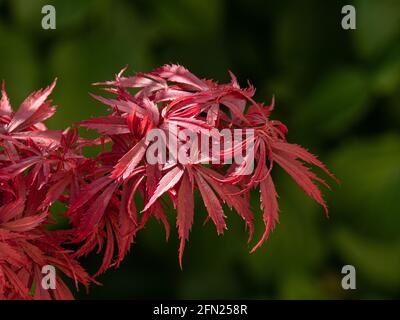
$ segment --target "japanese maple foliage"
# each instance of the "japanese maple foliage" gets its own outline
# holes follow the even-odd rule
[[[56,277],[56,284],[54,290],[45,290],[41,284],[43,276],[42,268],[47,265],[51,265],[75,282],[76,286],[80,283],[87,286],[91,280],[89,276],[69,251],[61,246],[65,242],[67,233],[60,231],[49,232],[45,225],[50,222],[49,208],[52,203],[57,200],[64,201],[62,194],[68,187],[71,200],[75,191],[69,182],[73,180],[70,176],[76,175],[67,164],[69,156],[73,157],[71,167],[81,165],[77,155],[70,156],[67,145],[72,133],[47,130],[42,122],[53,114],[55,109],[47,99],[55,84],[54,82],[50,87],[32,94],[25,100],[17,111],[13,112],[3,84],[0,105],[0,266],[0,299],[72,299],[73,295],[60,277]]]
[[[68,298],[72,296],[61,279],[56,292],[49,293],[40,289],[38,285],[41,264],[53,264],[66,275],[87,286],[91,280],[75,259],[94,251],[103,253],[103,261],[95,277],[113,266],[118,266],[126,255],[137,234],[152,217],[163,223],[167,239],[170,233],[170,205],[175,209],[176,224],[180,240],[179,259],[181,266],[184,248],[192,226],[195,212],[194,193],[200,194],[207,212],[206,220],[211,220],[220,235],[226,228],[226,206],[241,216],[248,230],[251,242],[254,226],[254,216],[249,201],[251,189],[259,190],[265,232],[252,248],[251,253],[262,245],[279,220],[278,196],[271,174],[274,164],[282,167],[304,191],[327,211],[327,207],[317,183],[328,185],[306,165],[318,166],[330,177],[335,178],[316,157],[300,146],[286,142],[287,129],[284,124],[270,118],[275,103],[266,106],[253,100],[255,89],[251,86],[241,89],[233,73],[229,84],[219,84],[213,81],[200,79],[180,65],[166,65],[147,73],[139,73],[131,77],[124,76],[125,69],[117,74],[115,80],[99,83],[111,97],[92,96],[109,108],[109,115],[82,121],[79,126],[97,130],[99,137],[92,141],[80,138],[75,128],[62,131],[47,130],[42,122],[54,114],[55,108],[47,99],[55,84],[33,94],[27,98],[15,113],[12,109],[3,86],[0,110],[0,298]],[[154,164],[147,160],[146,153],[152,142],[147,137],[154,128],[169,134],[174,130],[178,146],[185,143],[180,137],[181,131],[188,129],[196,135],[207,134],[216,130],[250,129],[254,131],[254,169],[244,174],[250,159],[246,154],[242,164],[206,165],[203,158],[193,157],[186,163],[166,161]],[[64,203],[67,207],[65,214],[71,222],[71,229],[48,232],[45,226],[51,220],[50,209],[55,202]],[[103,151],[94,159],[88,159],[82,153],[83,146],[103,145]],[[247,140],[240,144],[227,147],[216,155],[222,160],[230,157],[234,148],[246,148]],[[62,248],[69,244],[79,245],[74,253]]]

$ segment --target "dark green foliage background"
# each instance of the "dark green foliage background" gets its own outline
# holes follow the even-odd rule
[[[76,1],[0,0],[0,78],[4,79],[15,108],[26,95],[58,77],[59,81],[52,98],[59,107],[57,115],[48,122],[50,128],[63,128],[74,122],[103,113],[105,108],[88,96],[88,92],[97,92],[90,83],[109,79],[128,63],[130,72],[147,71],[165,63],[181,63],[200,76],[222,81],[229,81],[227,70],[232,70],[244,86],[248,78],[257,88],[256,98],[260,101],[270,102],[272,94],[276,94],[277,108],[273,116],[289,125],[289,141],[302,144],[318,155],[343,182],[340,186],[334,185],[332,192],[325,192],[330,209],[330,220],[325,219],[322,209],[316,205],[281,171],[276,172],[277,189],[280,195],[281,222],[266,244],[254,254],[250,255],[243,223],[234,213],[227,212],[229,228],[224,237],[218,237],[212,225],[201,226],[206,212],[201,202],[197,203],[195,224],[184,257],[183,272],[179,268],[177,252],[178,242],[175,228],[170,242],[165,243],[163,227],[154,220],[139,234],[129,255],[118,270],[111,270],[99,279],[104,285],[92,288],[89,296],[82,289],[78,298],[282,298],[288,299],[373,298],[400,298],[400,165],[400,0],[321,1],[317,0],[291,1],[189,0],[168,1],[142,0],[137,1],[85,0]],[[341,28],[341,6],[353,2],[357,11],[357,31],[346,31]],[[357,291],[344,291],[341,287],[341,267],[346,264],[355,265],[357,272]],[[52,3],[57,9],[57,30],[41,30],[41,7]],[[252,203],[259,222],[256,237],[262,233],[261,210],[255,193]],[[99,262],[97,256],[93,255],[82,261],[92,271]],[[174,228],[174,213],[170,211],[170,221]]]

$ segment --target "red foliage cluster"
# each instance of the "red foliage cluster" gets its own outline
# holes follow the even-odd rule
[[[64,201],[73,199],[73,192],[79,192],[70,185],[69,194],[64,200],[63,192],[68,186],[68,181],[83,179],[79,175],[88,161],[79,156],[77,146],[71,147],[73,141],[76,137],[76,131],[62,132],[47,130],[42,122],[54,114],[55,108],[47,98],[55,85],[55,81],[50,87],[32,94],[22,104],[17,112],[13,112],[3,85],[0,103],[0,243],[0,299],[69,299],[74,298],[60,276],[56,278],[56,286],[54,290],[45,290],[41,285],[43,265],[52,265],[79,284],[88,285],[90,278],[71,253],[61,246],[66,238],[66,233],[62,231],[49,232],[44,226],[50,217],[49,212],[50,205],[57,200]]]
[[[47,99],[56,83],[28,97],[16,112],[12,110],[3,85],[0,115],[0,298],[70,298],[71,294],[59,276],[56,290],[48,291],[40,289],[41,267],[49,263],[74,281],[87,286],[91,280],[75,259],[96,250],[104,253],[103,261],[95,277],[113,266],[118,266],[127,253],[136,235],[152,216],[163,223],[168,237],[170,228],[165,208],[170,202],[176,210],[176,223],[180,239],[179,258],[181,264],[184,247],[193,223],[194,209],[194,192],[198,189],[211,220],[220,235],[226,227],[223,203],[240,214],[248,228],[250,241],[253,231],[253,216],[249,201],[250,190],[259,189],[265,232],[252,250],[258,249],[278,222],[278,196],[270,173],[274,164],[281,166],[303,189],[307,194],[327,210],[325,203],[316,182],[326,184],[306,166],[307,163],[318,167],[333,177],[318,159],[300,146],[286,142],[287,129],[281,122],[269,119],[273,104],[265,106],[252,100],[255,89],[251,86],[242,90],[233,74],[229,84],[221,84],[208,80],[201,80],[180,65],[166,65],[147,73],[141,73],[126,78],[121,70],[114,81],[99,83],[115,98],[93,97],[111,108],[109,115],[84,121],[79,125],[99,131],[99,138],[91,141],[79,137],[76,128],[63,131],[48,130],[42,122],[54,114],[55,108]],[[149,164],[145,156],[150,143],[146,138],[151,129],[156,128],[169,133],[172,125],[179,130],[189,129],[197,135],[213,129],[254,129],[254,151],[255,165],[252,173],[243,175],[244,164],[218,165],[205,165],[201,161]],[[64,203],[68,208],[65,214],[71,222],[70,230],[47,231],[46,224],[51,222],[50,208],[56,202]],[[92,145],[104,145],[103,151],[94,159],[85,158],[81,148]],[[75,244],[79,248],[73,252],[64,249],[66,244]],[[221,158],[233,152],[229,149],[222,152]]]

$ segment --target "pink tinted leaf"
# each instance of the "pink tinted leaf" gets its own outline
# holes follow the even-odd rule
[[[274,142],[272,148],[288,154],[292,156],[290,157],[295,157],[300,159],[306,162],[314,165],[320,168],[327,174],[332,178],[337,181],[336,177],[325,167],[325,165],[312,154],[308,151],[299,145],[295,144],[292,144],[284,142]]]
[[[328,215],[328,210],[324,200],[320,191],[317,185],[316,186],[310,178],[315,176],[310,172],[310,170],[297,160],[287,157],[279,152],[275,152],[273,155],[273,159],[288,173],[305,192],[308,195],[323,207],[325,211],[326,215]]]
[[[25,199],[21,197],[18,198],[18,199],[12,202],[6,204],[0,207],[0,221],[5,222],[9,221],[10,220],[15,217],[19,216],[23,211],[25,207]]]
[[[19,295],[24,299],[28,300],[32,300],[32,297],[30,296],[28,288],[26,287],[15,273],[15,272],[5,265],[1,267],[6,277],[10,283],[13,289]]]
[[[29,118],[25,120],[23,124],[22,124],[17,128],[20,130],[26,129],[41,122],[46,120],[52,116],[53,116],[56,111],[56,107],[51,105],[51,101],[47,101],[42,104]]]
[[[213,221],[216,227],[218,234],[222,234],[226,226],[224,219],[225,216],[220,202],[214,192],[211,188],[204,180],[200,174],[196,173],[195,176],[197,185],[200,191],[203,200],[209,215]]]
[[[159,90],[166,87],[165,80],[159,82],[149,78],[147,74],[140,73],[132,77],[119,77],[114,81],[108,81],[100,83],[95,83],[95,85],[106,85],[122,87],[133,88],[145,88],[146,93],[148,94],[154,91]]]
[[[130,132],[125,118],[114,116],[105,116],[83,121],[79,123],[80,125],[90,129],[94,129],[101,133],[112,135],[115,134],[125,134]]]
[[[114,250],[114,243],[113,228],[111,225],[111,223],[107,222],[106,225],[106,229],[107,241],[106,248],[101,266],[94,276],[94,278],[103,273],[111,266]]]
[[[5,88],[5,84],[3,80],[2,85],[1,92],[2,96],[0,102],[0,116],[3,115],[11,115],[12,113],[12,108],[7,94]]]
[[[10,178],[14,177],[34,165],[41,162],[41,158],[39,157],[34,156],[34,157],[27,158],[9,166],[4,168],[0,169],[0,176],[10,177]]]
[[[176,185],[176,184],[181,178],[184,172],[184,170],[177,166],[173,168],[166,174],[165,174],[158,184],[158,185],[156,189],[152,195],[150,199],[143,210],[144,211],[148,210],[153,203],[163,194],[170,189]]]
[[[25,217],[19,219],[4,223],[1,226],[6,229],[11,231],[18,232],[25,232],[33,229],[37,227],[44,222],[47,218],[47,212],[41,213],[43,214],[33,216]]]
[[[43,251],[37,247],[38,246],[32,244],[29,242],[24,242],[23,245],[23,249],[27,256],[31,259],[37,264],[42,266],[46,264],[46,260],[44,256]]]
[[[218,194],[218,195],[230,208],[234,208],[239,215],[243,218],[249,228],[249,241],[251,240],[254,228],[253,221],[254,217],[250,209],[249,202],[243,196],[239,196],[240,191],[238,187],[235,186],[228,183],[222,183],[214,179],[216,178],[221,181],[223,180],[223,176],[217,172],[211,170],[205,167],[199,167],[200,172],[204,172],[205,174],[202,173],[203,178],[209,183]]]
[[[163,78],[167,79],[167,80],[180,83],[185,84],[198,90],[205,90],[209,88],[205,83],[183,67],[179,65],[164,65],[164,66],[151,72],[151,73]]]
[[[159,102],[175,100],[175,99],[187,96],[189,96],[192,94],[189,92],[183,91],[170,88],[167,88],[157,91],[155,98],[155,102]]]
[[[133,102],[129,101],[120,100],[112,99],[108,99],[97,95],[91,94],[92,97],[97,100],[104,104],[114,108],[116,107],[117,108],[121,111],[125,113],[130,113],[135,111],[141,118],[144,116],[145,112],[142,107],[139,106]]]
[[[185,243],[186,240],[188,240],[190,231],[193,223],[194,210],[194,206],[193,189],[187,174],[184,174],[178,191],[177,208],[177,224],[180,241],[179,254],[179,262],[182,269],[182,260]]]
[[[161,204],[161,201],[155,201],[149,208],[142,217],[140,225],[141,229],[147,222],[148,218],[152,215],[158,220],[162,222],[164,226],[166,235],[166,240],[170,239],[169,238],[170,232],[170,226],[167,218],[164,212],[164,210]],[[161,167],[157,164],[153,165],[148,165],[147,163],[146,168],[146,200],[152,196],[155,192],[160,181],[159,181],[162,175],[161,171]]]
[[[279,211],[277,198],[278,196],[275,188],[274,183],[270,174],[260,183],[261,204],[263,211],[263,218],[265,226],[265,231],[261,239],[253,248],[250,252],[253,252],[259,248],[268,238],[270,231],[274,229],[275,225],[279,219]]]
[[[212,126],[215,126],[219,115],[219,105],[217,104],[213,104],[209,109],[207,113],[207,123]]]
[[[19,140],[26,140],[30,139],[34,142],[39,145],[46,146],[54,145],[59,143],[61,138],[61,131],[58,131],[49,130],[45,131],[35,131],[13,132],[12,134],[12,138]]]
[[[27,260],[25,255],[14,247],[10,245],[5,242],[0,242],[0,260],[8,260],[9,263],[14,264],[18,264],[23,265],[27,263]]]
[[[147,114],[151,115],[151,120],[156,124],[158,124],[159,120],[159,111],[157,105],[152,101],[146,97],[144,97],[142,101],[142,105],[145,109],[147,113]]]
[[[133,171],[142,160],[146,152],[147,146],[149,142],[144,137],[122,157],[118,162],[111,174],[111,178],[117,178],[122,176],[122,179],[127,179]]]
[[[93,202],[89,208],[84,214],[83,218],[78,227],[78,230],[80,238],[79,239],[84,237],[92,232],[96,227],[102,218],[106,211],[108,205],[114,192],[118,185],[115,183],[111,183]]]
[[[49,95],[50,95],[56,84],[57,78],[51,85],[44,89],[37,91],[33,93],[29,96],[25,100],[21,105],[10,122],[7,128],[8,132],[12,132],[13,131],[25,123],[28,119],[34,115],[45,102]]]
[[[56,182],[48,189],[46,197],[42,203],[42,207],[44,207],[50,205],[58,199],[62,194],[65,190],[67,186],[71,183],[72,179],[73,178],[69,175],[68,175]]]
[[[81,192],[76,200],[71,206],[69,209],[70,212],[74,211],[80,208],[93,198],[97,193],[111,183],[112,181],[109,177],[105,176],[98,179],[94,181],[90,184],[82,188]]]

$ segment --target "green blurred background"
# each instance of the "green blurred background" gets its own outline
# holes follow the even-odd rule
[[[139,235],[130,253],[119,269],[109,271],[99,279],[104,286],[93,287],[88,296],[82,289],[78,298],[252,298],[293,299],[400,298],[400,131],[400,0],[322,1],[317,0],[295,1],[207,0],[150,1],[81,0],[77,1],[0,0],[0,78],[5,79],[13,105],[17,106],[30,92],[47,84],[57,76],[59,81],[52,98],[60,106],[55,117],[48,122],[50,128],[64,128],[72,123],[104,112],[105,108],[91,99],[87,93],[97,91],[90,83],[111,79],[122,67],[129,64],[129,75],[136,71],[146,71],[166,63],[181,63],[197,75],[221,81],[229,81],[227,70],[232,70],[244,86],[248,78],[257,88],[256,99],[270,102],[272,94],[276,95],[277,106],[273,118],[280,119],[289,126],[289,142],[298,142],[317,154],[341,180],[342,184],[325,193],[330,209],[330,220],[326,219],[322,209],[316,205],[280,170],[275,173],[281,208],[281,221],[267,243],[254,254],[250,255],[243,223],[235,213],[228,213],[229,229],[223,237],[218,237],[210,224],[201,226],[206,212],[201,202],[197,204],[195,224],[185,251],[183,271],[179,269],[177,252],[178,240],[175,231],[167,244],[162,226],[153,220]],[[354,4],[357,11],[357,30],[344,31],[341,27],[341,7],[346,4]],[[52,3],[57,9],[57,30],[41,30],[41,7]],[[347,264],[354,265],[357,272],[357,289],[346,291],[341,288],[341,268]],[[258,216],[257,237],[263,232],[261,213],[255,193],[252,205]],[[82,261],[90,271],[99,263],[97,256],[93,255]],[[174,227],[172,211],[169,219]]]

